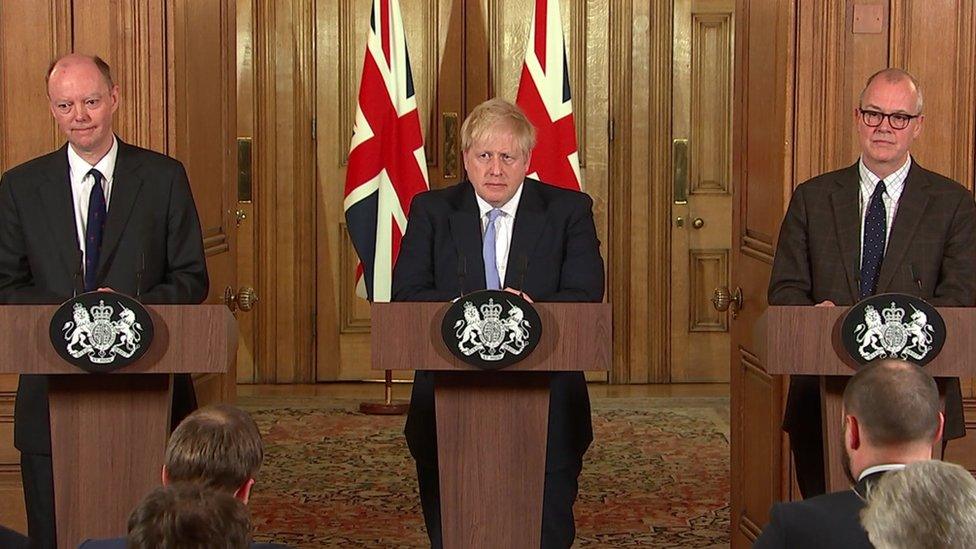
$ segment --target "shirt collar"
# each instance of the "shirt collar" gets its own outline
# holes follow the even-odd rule
[[[899,183],[906,178],[912,162],[911,154],[909,155],[904,164],[886,178],[886,187],[891,189],[896,179]],[[858,167],[861,180],[870,183],[870,188],[873,189],[881,179],[867,168],[863,161],[863,155],[858,159]]]
[[[86,176],[91,169],[97,169],[107,181],[112,181],[118,152],[118,139],[113,135],[113,143],[109,150],[95,165],[91,165],[80,156],[69,143],[67,147],[68,162],[72,181],[79,181]]]
[[[886,472],[894,470],[903,469],[906,464],[879,464],[867,468],[862,471],[858,478],[858,482],[860,482],[866,477],[873,474],[881,472]]]
[[[508,217],[514,218],[517,211],[521,196],[524,186],[524,182],[519,184],[519,186],[512,198],[505,204],[498,208]],[[481,197],[475,192],[477,202],[479,207],[480,217],[484,217],[489,211],[495,208]]]

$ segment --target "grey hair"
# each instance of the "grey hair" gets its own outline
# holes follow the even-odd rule
[[[888,472],[877,482],[867,496],[867,505],[861,512],[861,521],[872,544],[878,549],[916,549],[954,547],[976,547],[976,479],[962,466],[941,461],[929,460],[909,464],[904,469]]]
[[[907,80],[911,83],[914,89],[916,97],[916,108],[915,115],[921,114],[923,110],[924,102],[922,91],[918,81],[909,73],[903,69],[895,68],[886,68],[875,73],[870,76],[860,94],[859,99],[859,105],[862,109],[864,105],[864,97],[867,90],[875,79],[882,78],[887,82],[892,83],[896,83]]]

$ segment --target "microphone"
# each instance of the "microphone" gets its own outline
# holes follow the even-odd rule
[[[141,250],[139,255],[137,264],[136,269],[136,281],[135,294],[134,298],[137,302],[140,300],[141,292],[141,285],[143,274],[145,270],[145,251]]]
[[[73,289],[72,296],[73,298],[84,292],[84,257],[82,252],[80,249],[76,249],[75,260],[76,269],[72,278]]]
[[[922,286],[920,278],[916,274],[914,267],[914,263],[909,265],[910,274],[918,289],[921,295],[922,290]]]
[[[523,253],[518,256],[516,266],[517,264],[517,278],[516,278],[518,285],[516,288],[522,297],[524,297],[524,293],[523,289],[524,285],[524,280],[527,272],[528,260],[527,254]]]
[[[463,297],[466,293],[465,290],[465,283],[467,271],[466,266],[466,258],[463,254],[459,255],[457,265],[457,274],[459,286],[459,297]]]

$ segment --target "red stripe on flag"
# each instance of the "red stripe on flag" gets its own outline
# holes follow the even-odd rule
[[[548,0],[536,0],[535,11],[534,46],[536,57],[543,72],[546,72],[546,55],[547,35],[546,31],[547,17],[547,10]]]
[[[555,121],[551,119],[536,85],[527,68],[523,66],[517,97],[517,103],[535,127],[537,131],[537,145],[533,150],[527,173],[537,173],[540,180],[559,187],[580,191],[581,185],[567,156],[578,150],[573,114],[569,114]]]

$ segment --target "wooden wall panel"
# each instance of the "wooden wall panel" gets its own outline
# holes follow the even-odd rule
[[[913,154],[924,166],[961,182],[972,190],[974,177],[973,152],[976,148],[974,122],[976,118],[976,19],[972,0],[893,0],[890,23],[892,39],[890,46],[890,65],[906,68],[920,81],[925,101],[924,111],[925,117],[923,132],[913,148]]]
[[[255,68],[254,187],[254,222],[258,228],[255,250],[258,266],[255,281],[261,304],[254,312],[257,316],[256,381],[287,383],[312,382],[315,378],[313,368],[315,292],[315,233],[314,150],[311,135],[316,90],[314,76],[314,13],[312,0],[300,0],[288,3],[262,0],[255,7],[254,64]]]
[[[694,332],[724,332],[728,330],[728,314],[716,310],[711,306],[710,299],[715,288],[729,286],[728,276],[729,270],[728,260],[729,254],[727,249],[715,250],[697,250],[691,249],[689,253],[689,272],[690,278],[688,287],[689,331]]]
[[[693,80],[690,91],[692,95],[692,109],[690,135],[691,158],[689,192],[693,194],[726,194],[731,192],[731,126],[732,120],[730,86],[733,59],[732,52],[733,45],[732,14],[697,14],[692,17],[692,45],[693,56],[691,73]]]
[[[51,61],[61,53],[70,50],[71,35],[70,4],[68,0],[41,2],[33,0],[14,0],[0,3],[0,80],[3,84],[0,99],[0,171],[4,171],[34,157],[57,148],[63,141],[50,113],[44,78]]]
[[[613,183],[610,187],[610,246],[608,267],[609,297],[615,309],[612,382],[621,383],[667,382],[668,378],[670,319],[668,308],[660,306],[670,302],[669,246],[671,159],[672,8],[670,2],[643,2],[623,1],[615,4],[611,13],[610,108],[612,124],[611,152]]]

